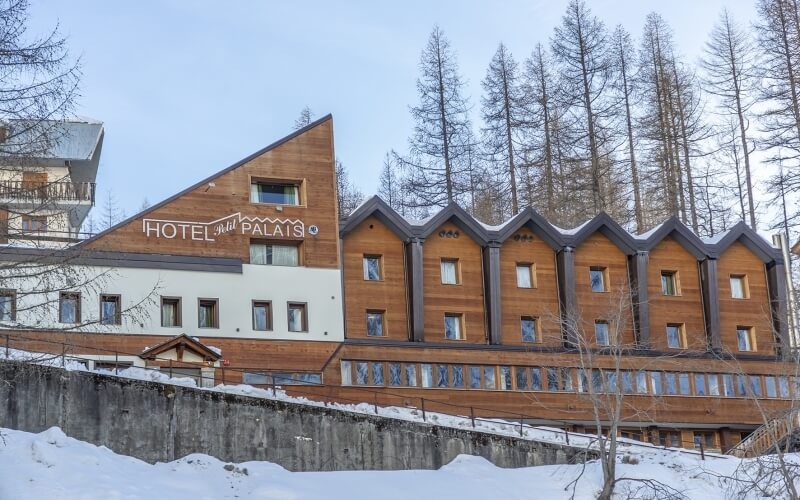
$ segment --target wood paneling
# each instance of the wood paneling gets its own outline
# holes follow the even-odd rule
[[[606,237],[598,232],[586,239],[575,251],[575,276],[577,303],[577,312],[581,319],[582,329],[587,340],[594,339],[594,321],[599,320],[610,321],[609,331],[613,334],[615,330],[622,334],[622,344],[630,344],[634,343],[632,312],[630,302],[630,284],[626,254]],[[591,267],[607,268],[607,292],[593,292],[591,287],[590,272]]]
[[[332,122],[328,120],[252,159],[239,167],[213,179],[214,187],[204,184],[172,201],[145,212],[122,226],[87,243],[86,248],[98,250],[238,258],[248,263],[250,236],[237,231],[220,236],[213,242],[147,237],[143,231],[142,218],[198,222],[209,222],[240,212],[245,216],[304,220],[307,232],[309,225],[319,226],[319,234],[314,236],[307,234],[302,244],[303,264],[312,267],[338,268],[338,222],[334,176]],[[305,206],[285,206],[279,213],[275,206],[250,203],[251,178],[302,181]],[[169,175],[169,166],[165,166],[163,175]]]
[[[375,217],[369,217],[354,230],[346,235],[343,241],[343,266],[345,291],[346,337],[351,338],[367,338],[366,317],[366,310],[385,310],[384,323],[386,339],[405,340],[409,338],[408,319],[406,265],[404,242]],[[382,260],[382,281],[364,280],[363,259],[365,255],[380,255]]]
[[[758,354],[775,354],[775,346],[772,328],[765,268],[763,262],[740,242],[735,242],[718,259],[718,278],[721,336],[723,349],[739,354],[738,348],[736,330],[737,326],[748,326],[754,328]],[[749,291],[749,297],[744,299],[734,299],[731,292],[730,275],[746,275]]]
[[[651,345],[658,350],[669,350],[667,342],[666,324],[684,324],[687,348],[694,350],[705,351],[707,346],[699,272],[697,259],[672,238],[668,237],[650,251],[648,269],[648,291],[650,322],[650,333]],[[678,295],[672,296],[662,294],[661,279],[661,271],[677,272]]]
[[[425,340],[437,342],[455,342],[486,343],[486,321],[484,309],[484,293],[482,251],[480,246],[465,233],[452,223],[445,223],[426,239],[423,247],[424,263]],[[463,313],[463,325],[466,340],[446,340],[444,330],[444,313]],[[451,259],[458,259],[460,271],[460,285],[442,285],[440,264],[442,258]],[[459,232],[459,238],[439,237],[439,231]]]
[[[542,345],[562,345],[555,259],[555,253],[552,248],[529,230],[520,230],[516,235],[530,237],[517,239],[513,236],[504,242],[500,250],[501,268],[501,304],[503,312],[502,344],[513,345],[530,344],[522,341],[520,322],[522,316],[538,317],[539,331]],[[518,288],[517,283],[516,269],[517,263],[531,264],[535,271],[535,288]]]

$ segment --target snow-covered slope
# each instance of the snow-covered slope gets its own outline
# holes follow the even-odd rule
[[[66,436],[57,427],[38,434],[0,429],[0,499],[34,500],[45,499],[192,499],[346,499],[350,500],[427,499],[554,499],[569,498],[571,493],[566,487],[583,470],[581,465],[544,466],[520,469],[500,469],[480,458],[463,455],[437,471],[351,472],[315,472],[293,473],[268,462],[227,464],[207,455],[191,455],[170,463],[149,464]],[[718,477],[732,475],[741,461],[731,458],[702,461],[692,456],[654,448],[630,452],[621,458],[619,466],[619,476],[656,479],[681,491],[690,499],[731,498],[730,481]],[[577,486],[577,499],[592,499],[600,486],[601,475],[599,463],[590,463]]]

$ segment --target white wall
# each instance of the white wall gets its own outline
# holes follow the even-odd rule
[[[82,322],[99,320],[99,294],[121,294],[123,312],[140,304],[138,308],[124,315],[121,326],[93,325],[82,326],[80,330],[119,333],[177,335],[182,333],[200,337],[231,337],[269,339],[343,341],[343,322],[341,276],[338,269],[322,269],[244,264],[242,274],[210,272],[123,268],[82,267],[69,278],[74,283],[86,283],[72,287],[51,283],[51,289],[68,289],[81,292]],[[18,311],[16,325],[6,323],[2,326],[49,328],[63,328],[68,325],[58,323],[58,293],[20,296],[34,284],[5,279],[2,287],[18,289]],[[182,297],[182,327],[161,327],[160,296]],[[252,327],[252,300],[272,300],[272,331],[255,331]],[[218,298],[219,328],[198,328],[198,302],[199,298]],[[289,301],[307,303],[308,332],[288,332],[287,305]]]

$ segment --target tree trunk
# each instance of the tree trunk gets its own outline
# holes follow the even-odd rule
[[[512,208],[512,215],[516,215],[519,211],[518,205],[516,173],[514,158],[512,135],[511,106],[508,90],[508,84],[505,64],[505,60],[502,61],[503,66],[502,71],[505,115],[507,151],[508,157]]]
[[[444,77],[442,71],[442,56],[439,41],[437,38],[437,60],[438,80],[439,108],[440,120],[442,133],[445,168],[445,174],[447,197],[448,204],[453,203],[453,190],[452,173],[449,146],[448,128],[447,119],[445,108],[444,85]]]
[[[634,202],[635,216],[637,227],[637,232],[641,233],[644,229],[644,227],[640,189],[638,172],[636,164],[635,150],[633,140],[632,123],[629,99],[629,93],[627,77],[627,70],[624,52],[620,51],[621,57],[621,67],[623,82],[623,88],[626,117],[626,121],[629,149],[630,165],[634,196]]]
[[[600,174],[599,155],[596,142],[594,118],[591,97],[591,93],[588,78],[588,72],[586,62],[586,55],[585,44],[580,26],[580,22],[577,23],[579,36],[581,68],[583,87],[583,93],[584,105],[586,113],[589,139],[591,163],[591,175],[593,204],[594,214],[606,209],[600,197]]]

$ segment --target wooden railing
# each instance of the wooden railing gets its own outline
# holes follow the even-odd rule
[[[44,203],[52,201],[67,201],[90,202],[95,205],[95,183],[87,182],[73,182],[63,181],[46,183],[14,180],[0,180],[0,198],[8,198],[15,202]]]
[[[728,454],[741,458],[752,458],[768,453],[786,439],[790,438],[792,434],[800,431],[800,409],[793,409],[782,416],[772,420],[758,428],[746,438],[733,448],[728,451]]]

